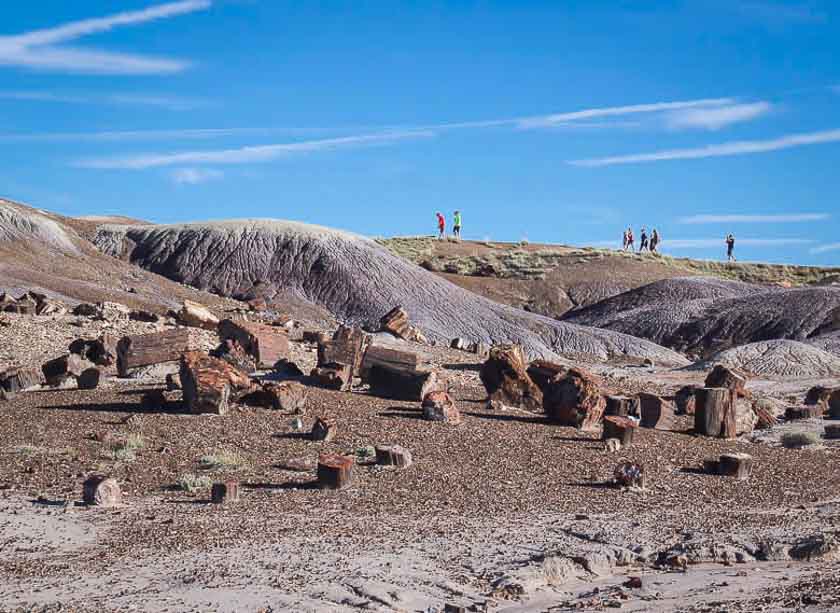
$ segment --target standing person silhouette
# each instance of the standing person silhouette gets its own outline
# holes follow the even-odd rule
[[[453,233],[456,240],[460,240],[462,219],[460,211],[456,210],[454,213],[453,222]]]
[[[629,249],[632,253],[635,249],[634,235],[633,232],[632,227],[629,226],[626,233],[627,237],[627,241],[625,251]]]
[[[445,219],[443,215],[438,211],[436,214],[438,225],[439,234],[438,239],[442,241],[445,237]]]
[[[626,251],[627,250],[628,242],[628,230],[624,230],[623,235],[622,247],[622,251]]]
[[[725,240],[727,247],[727,256],[728,262],[733,262],[737,261],[734,255],[735,238],[733,234],[729,233]]]
[[[653,228],[650,240],[650,253],[656,253],[657,251],[658,245],[660,241],[660,236],[657,229]]]
[[[647,232],[645,227],[642,227],[641,231],[639,253],[640,253],[649,247],[648,238]]]

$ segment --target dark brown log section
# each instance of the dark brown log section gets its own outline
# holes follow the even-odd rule
[[[748,479],[751,473],[753,465],[753,458],[749,454],[743,453],[733,453],[731,454],[725,454],[721,455],[718,463],[718,473],[723,476],[735,477],[736,479],[743,480]]]
[[[127,376],[131,370],[139,367],[179,360],[182,354],[190,349],[191,343],[191,334],[185,327],[148,334],[122,337],[117,346],[117,364],[118,372],[121,377]]]
[[[280,359],[289,359],[289,344],[288,333],[284,328],[250,321],[226,319],[219,323],[219,334],[222,340],[232,340],[239,344],[245,352],[254,358],[257,367],[265,369],[272,368]]]
[[[319,386],[340,391],[349,391],[352,387],[353,378],[351,372],[352,366],[344,364],[333,363],[317,367],[313,369],[310,375]]]
[[[359,328],[354,327],[340,326],[329,341],[320,343],[318,347],[318,366],[335,363],[351,365],[353,376],[360,376],[362,363],[369,340],[368,336]]]
[[[367,380],[370,386],[371,393],[378,396],[397,400],[414,401],[420,402],[432,391],[446,391],[446,383],[441,381],[435,371],[422,372],[411,372],[396,370],[383,366],[376,365],[372,367],[368,373]]]
[[[52,386],[56,386],[61,384],[68,379],[79,377],[82,373],[93,365],[77,354],[72,353],[49,361],[43,364],[42,371],[47,384]]]
[[[291,381],[276,383],[266,383],[263,387],[266,397],[271,408],[278,410],[300,414],[304,413],[308,392],[306,387],[300,383]]]
[[[42,369],[34,367],[20,367],[7,370],[0,377],[0,388],[11,394],[22,392],[34,389],[45,383],[45,378]]]
[[[397,445],[392,446],[375,446],[376,460],[377,465],[390,466],[394,466],[398,468],[406,468],[412,464],[412,456],[409,450]]]
[[[622,448],[629,447],[633,441],[635,431],[637,427],[635,421],[627,417],[619,416],[608,416],[604,418],[602,440],[606,440],[612,438],[618,439],[621,443]]]
[[[213,484],[211,491],[211,502],[218,504],[226,504],[238,502],[239,498],[239,485],[238,481],[232,480]]]
[[[566,374],[569,368],[563,365],[543,360],[534,360],[528,367],[526,372],[531,379],[540,389],[544,394],[546,388],[551,381]]]
[[[418,355],[416,353],[392,349],[385,347],[374,345],[370,345],[365,352],[362,362],[361,369],[361,374],[362,378],[366,377],[371,368],[378,366],[384,367],[390,370],[397,370],[412,373],[417,372],[420,362]]]
[[[714,437],[732,438],[736,437],[734,413],[735,409],[732,403],[733,395],[728,388],[698,388],[695,392],[695,416],[694,429],[697,434]]]
[[[641,393],[638,395],[640,416],[641,420],[640,425],[645,428],[652,428],[662,430],[672,430],[674,423],[674,407],[671,403],[656,395],[648,393]]]
[[[480,379],[486,390],[491,403],[499,403],[505,406],[538,411],[543,407],[543,393],[530,377],[527,372],[527,367],[522,349],[516,345],[501,345],[491,349],[489,357],[483,364],[480,371]]]
[[[604,414],[608,416],[620,416],[625,417],[631,415],[638,415],[638,399],[622,396],[606,396],[606,401]]]
[[[335,438],[337,431],[336,423],[332,420],[319,417],[314,423],[310,433],[310,438],[318,441],[329,442]]]
[[[352,482],[352,473],[354,462],[352,458],[335,454],[321,454],[318,459],[317,474],[318,482],[321,488],[338,490],[349,486]]]
[[[602,419],[607,402],[601,392],[601,383],[599,379],[587,371],[579,368],[571,368],[564,377],[551,383],[546,391],[543,404],[547,416],[550,421],[561,425],[572,426],[585,430],[595,429]]]
[[[199,352],[186,352],[181,358],[180,375],[183,391],[183,397],[184,405],[190,413],[210,413],[223,415],[227,412],[229,399],[232,390],[247,390],[251,385],[250,379],[225,361]]]

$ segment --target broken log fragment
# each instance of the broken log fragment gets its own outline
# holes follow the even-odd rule
[[[381,330],[389,332],[399,338],[420,343],[424,343],[428,341],[419,329],[411,324],[407,313],[401,306],[397,306],[383,316],[380,321]]]
[[[352,481],[352,471],[354,463],[352,458],[336,454],[321,454],[318,459],[317,472],[317,476],[318,482],[321,488],[339,490],[348,487]]]
[[[376,460],[376,464],[384,466],[393,466],[399,468],[406,468],[412,464],[412,456],[410,451],[402,446],[395,445],[393,446],[375,446]]]
[[[453,424],[457,424],[461,423],[461,416],[451,396],[446,391],[433,391],[424,396],[422,403],[423,415],[426,420],[433,421],[439,421]]]
[[[77,354],[69,354],[46,362],[42,366],[42,371],[47,384],[51,386],[59,386],[67,380],[73,378],[77,378],[86,370],[92,367],[92,364]]]
[[[362,363],[369,340],[369,336],[360,329],[356,327],[340,326],[333,335],[331,339],[325,342],[319,343],[317,357],[319,366],[334,363],[352,365],[352,376],[360,376]]]
[[[823,406],[819,405],[802,405],[798,406],[790,406],[785,409],[785,419],[789,421],[795,420],[814,419],[821,419],[824,411]]]
[[[250,321],[227,319],[218,324],[219,335],[223,341],[232,340],[239,344],[245,352],[253,358],[258,368],[265,369],[271,369],[279,360],[290,358],[288,333],[284,328]]]
[[[328,389],[332,389],[340,391],[351,391],[353,381],[352,374],[352,366],[344,364],[333,363],[323,365],[313,369],[310,376],[314,379],[317,384]]]
[[[184,353],[181,359],[180,368],[180,377],[183,390],[183,400],[185,408],[190,412],[195,414],[208,413],[222,415],[226,414],[232,390],[243,391],[251,387],[250,379],[225,361],[197,351]]]
[[[718,464],[718,470],[720,475],[725,476],[734,477],[740,480],[746,480],[750,476],[753,464],[753,459],[751,455],[744,453],[721,454]]]
[[[239,498],[239,482],[235,480],[229,480],[224,482],[218,482],[213,484],[211,490],[211,502],[217,504],[226,504],[238,502]]]
[[[601,383],[599,379],[587,371],[579,368],[571,368],[565,376],[554,381],[547,387],[543,404],[548,419],[553,423],[566,426],[571,426],[584,430],[594,430],[600,423],[607,403],[601,392]]]
[[[337,427],[335,421],[327,418],[318,417],[313,425],[310,433],[310,437],[312,440],[328,442],[334,439],[337,433]]]
[[[626,417],[631,415],[638,416],[638,399],[624,396],[613,396],[605,396],[605,405],[604,416],[617,416]]]
[[[660,430],[672,430],[674,423],[674,406],[669,402],[657,395],[643,392],[638,394],[640,418],[640,426],[646,428],[652,428]]]
[[[108,367],[115,363],[117,354],[117,347],[118,341],[116,337],[110,334],[105,334],[97,339],[78,339],[74,341],[69,345],[68,350],[71,353],[80,355],[81,357],[98,366]]]
[[[735,408],[732,403],[733,395],[729,389],[720,387],[707,388],[698,388],[695,392],[695,410],[694,431],[698,434],[712,437],[735,438],[735,423],[734,414]]]
[[[408,372],[377,365],[371,368],[367,376],[367,381],[370,386],[370,391],[373,395],[398,400],[421,402],[432,391],[446,391],[446,383],[439,378],[437,372],[433,371]]]
[[[364,379],[368,376],[369,370],[375,366],[380,366],[392,370],[403,371],[409,373],[417,373],[420,363],[419,357],[416,353],[375,345],[369,345],[364,354],[361,365],[360,376]]]
[[[676,408],[676,414],[683,415],[694,415],[695,411],[695,393],[698,386],[692,385],[688,385],[681,388],[675,393],[674,400]]]
[[[92,367],[84,370],[77,378],[78,388],[82,390],[92,390],[98,388],[101,377],[101,373],[100,368]]]
[[[304,413],[308,392],[307,388],[299,382],[289,381],[276,383],[270,382],[263,385],[263,390],[266,397],[271,408],[300,415]]]
[[[85,504],[106,507],[116,506],[122,503],[122,494],[119,486],[117,482],[114,478],[110,478],[100,475],[92,475],[86,479],[83,485],[83,500]]]
[[[809,388],[804,401],[804,404],[809,405],[818,405],[822,406],[824,410],[828,409],[829,401],[834,389],[819,385]]]
[[[136,368],[169,362],[178,361],[183,353],[191,350],[191,334],[187,328],[177,328],[149,334],[124,336],[117,344],[117,369],[120,377],[126,377]]]
[[[178,312],[177,317],[178,322],[183,325],[189,327],[195,327],[210,330],[216,330],[220,321],[206,306],[189,300],[185,300],[180,311]]]
[[[526,371],[528,375],[531,379],[540,389],[544,393],[549,383],[553,380],[564,375],[568,372],[569,368],[563,365],[544,360],[536,360],[531,362]]]
[[[710,388],[725,388],[735,392],[739,397],[746,397],[750,395],[746,389],[747,375],[737,369],[731,368],[718,364],[714,367],[705,380],[705,387]]]
[[[498,403],[506,407],[519,408],[538,412],[543,406],[543,393],[528,374],[525,358],[522,348],[517,345],[500,345],[491,349],[489,357],[482,365],[480,371],[480,379],[486,390],[491,403]]]
[[[35,367],[18,367],[7,370],[0,375],[0,389],[2,389],[10,394],[15,394],[21,392],[30,391],[39,387],[46,382],[42,369]]]
[[[614,475],[613,481],[616,486],[623,487],[634,487],[645,488],[645,475],[643,465],[632,462],[622,462],[615,467],[613,475]]]
[[[622,448],[629,447],[632,443],[637,426],[636,422],[628,417],[622,416],[608,416],[604,418],[603,427],[602,440],[607,440],[613,438],[619,440]]]

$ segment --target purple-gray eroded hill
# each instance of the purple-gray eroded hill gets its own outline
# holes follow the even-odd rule
[[[412,320],[431,339],[444,343],[457,336],[487,343],[520,343],[532,357],[550,357],[554,354],[585,354],[599,358],[650,358],[660,364],[687,365],[685,357],[645,340],[611,331],[564,323],[509,307],[484,299],[388,252],[371,240],[345,232],[301,223],[270,220],[242,220],[165,226],[101,226],[93,242],[104,252],[125,259],[150,271],[187,284],[227,296],[246,295],[258,288],[262,294],[297,295],[327,309],[343,322],[375,327],[381,316],[396,305],[404,306]]]

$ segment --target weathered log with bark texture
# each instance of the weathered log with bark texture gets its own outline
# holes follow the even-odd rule
[[[629,447],[632,443],[637,425],[634,420],[624,416],[608,416],[604,418],[603,425],[602,441],[613,438],[619,440],[622,448]]]
[[[271,408],[297,414],[302,414],[304,413],[308,392],[307,388],[299,382],[289,381],[276,383],[272,382],[264,384],[263,389],[267,399]]]
[[[95,389],[98,387],[101,377],[101,371],[95,367],[85,369],[78,377],[77,381],[79,389],[84,390],[90,390]]]
[[[640,418],[640,423],[641,427],[658,429],[659,430],[671,430],[674,425],[674,405],[657,395],[643,392],[638,394]]]
[[[185,300],[180,311],[178,313],[178,322],[185,326],[202,328],[208,330],[216,330],[220,320],[205,306],[189,300]]]
[[[419,356],[415,353],[374,345],[369,345],[366,350],[363,357],[361,367],[361,378],[366,378],[371,368],[375,366],[381,366],[391,370],[397,370],[412,373],[417,372],[420,364]]]
[[[234,480],[227,480],[229,481],[215,483],[212,485],[211,492],[211,502],[218,504],[226,504],[238,502],[239,498],[239,482]]]
[[[815,419],[823,417],[823,407],[819,405],[803,405],[799,406],[788,406],[785,412],[785,420],[792,420]]]
[[[208,413],[224,415],[227,411],[232,390],[237,392],[250,389],[252,385],[250,379],[227,362],[197,351],[183,353],[180,365],[180,375],[183,391],[183,399],[186,409],[192,413]]]
[[[326,442],[333,440],[337,433],[337,427],[335,421],[330,419],[318,417],[314,423],[310,433],[310,438],[314,440]]]
[[[737,369],[729,368],[719,364],[714,367],[705,380],[705,387],[710,388],[725,388],[734,391],[739,397],[749,397],[749,393],[746,389],[747,375]]]
[[[122,503],[122,494],[119,485],[115,479],[106,477],[101,475],[94,475],[87,478],[83,485],[83,500],[85,504],[106,507],[110,507],[118,505]]]
[[[258,369],[256,359],[251,355],[234,339],[229,338],[222,341],[221,344],[210,354],[229,363],[240,371],[251,374],[255,373]]]
[[[424,344],[427,340],[420,330],[411,324],[407,313],[401,306],[397,306],[383,316],[380,321],[382,331],[387,331],[399,338]]]
[[[736,434],[735,409],[732,402],[733,396],[729,389],[718,387],[713,388],[698,388],[695,392],[695,416],[694,429],[697,434],[714,437],[734,438]]]
[[[334,363],[317,367],[311,371],[311,376],[317,384],[323,387],[340,391],[349,391],[352,387],[352,368],[350,365]]]
[[[451,396],[446,391],[432,391],[423,398],[422,406],[424,418],[431,421],[440,421],[452,424],[457,424],[461,423],[461,416]]]
[[[92,364],[77,354],[69,354],[46,362],[42,366],[42,370],[47,384],[51,386],[56,386],[60,385],[69,379],[79,377],[84,371],[93,366]]]
[[[189,330],[185,328],[178,328],[149,334],[125,336],[117,344],[117,366],[119,377],[127,377],[133,369],[146,366],[179,360],[182,354],[190,350],[192,342]]]
[[[289,358],[289,341],[287,331],[283,328],[250,321],[225,319],[218,326],[219,334],[222,340],[232,340],[239,344],[246,353],[253,357],[258,368],[266,369],[271,368],[280,360]]]
[[[329,342],[331,336],[326,332],[320,331],[304,330],[302,334],[302,341],[306,343],[318,344],[323,343]]]
[[[113,335],[107,333],[97,339],[77,339],[70,344],[68,349],[70,353],[77,354],[92,363],[98,366],[108,367],[114,364],[116,360],[118,339]]]
[[[631,415],[638,416],[638,399],[624,396],[618,396],[613,395],[605,397],[605,405],[604,416],[620,416],[625,417]]]
[[[498,403],[504,406],[539,411],[543,405],[543,393],[530,377],[527,372],[527,366],[522,348],[516,345],[503,345],[492,348],[489,356],[480,369],[480,379],[486,390],[491,403]]]
[[[828,409],[829,400],[835,388],[830,388],[818,385],[809,389],[806,395],[804,403],[807,405],[818,405],[822,406],[824,410]]]
[[[620,487],[635,487],[644,488],[646,482],[644,469],[641,464],[630,462],[621,462],[614,470],[614,483]]]
[[[684,415],[694,415],[695,411],[695,393],[698,388],[694,385],[688,385],[681,388],[675,393],[674,400],[677,414]]]
[[[395,445],[393,446],[375,446],[376,460],[376,464],[384,466],[394,466],[398,468],[406,468],[412,464],[412,456],[410,451],[402,446]]]
[[[399,400],[421,402],[431,391],[446,391],[447,385],[445,381],[440,379],[436,371],[428,371],[408,372],[377,365],[372,367],[368,373],[367,378],[371,393],[377,396]]]
[[[753,464],[753,458],[748,454],[742,453],[721,454],[718,464],[718,470],[720,475],[734,477],[740,480],[746,480],[750,476]]]
[[[42,369],[34,367],[17,367],[6,371],[0,375],[0,388],[11,394],[28,391],[36,389],[46,382]]]
[[[543,393],[550,382],[555,379],[564,376],[568,371],[568,366],[563,365],[544,360],[536,360],[528,366],[526,371],[531,380],[536,384]]]
[[[576,427],[582,430],[593,430],[600,424],[606,405],[606,400],[601,391],[601,383],[599,379],[589,372],[579,368],[570,368],[566,376],[552,382],[548,387],[546,391],[543,404],[547,416],[550,421],[557,424]]]
[[[362,363],[369,340],[369,336],[360,329],[356,327],[340,326],[329,341],[318,344],[318,366],[334,363],[346,364],[351,366],[353,376],[360,376]]]
[[[778,422],[776,415],[767,404],[767,402],[760,399],[752,402],[752,408],[756,417],[756,422],[753,428],[760,429],[768,429],[776,425]]]
[[[317,474],[318,484],[325,489],[342,489],[352,484],[352,473],[354,462],[352,458],[336,454],[321,454],[318,459]]]

